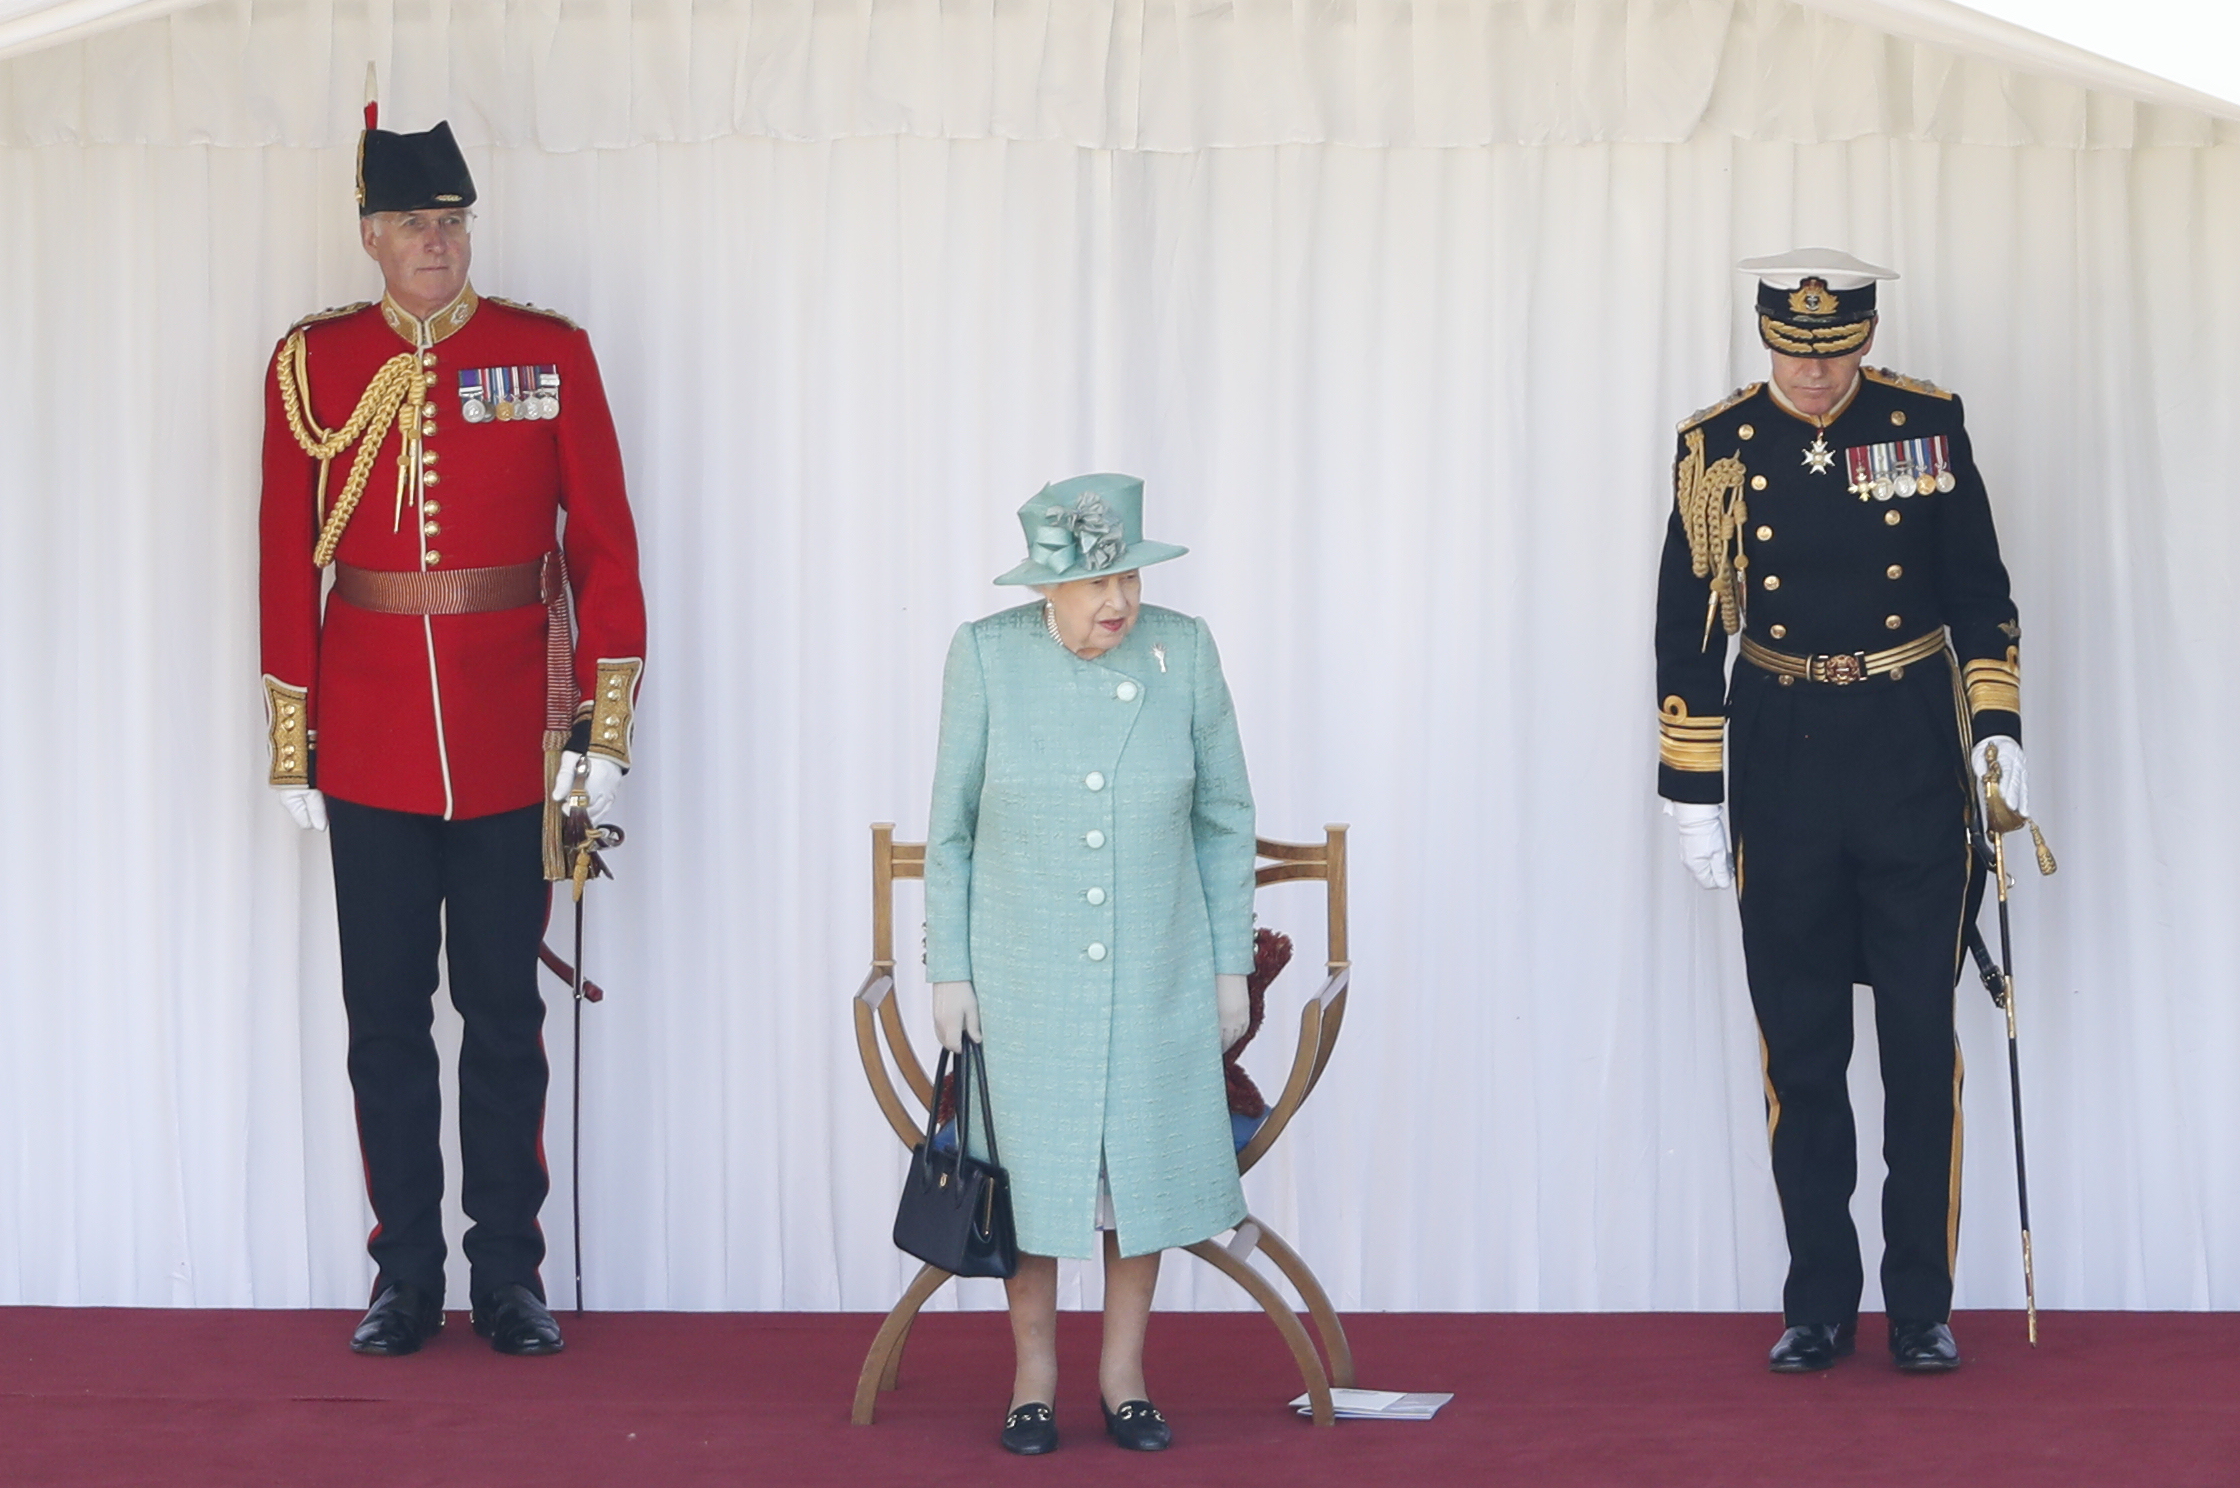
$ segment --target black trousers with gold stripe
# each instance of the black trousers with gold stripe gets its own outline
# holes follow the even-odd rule
[[[1943,1322],[1949,1314],[1959,1206],[1961,1068],[1952,1014],[1971,861],[1966,825],[1968,790],[1947,662],[1934,658],[1893,680],[1883,676],[1845,687],[1781,680],[1747,665],[1736,666],[1730,705],[1733,819],[1743,933],[1751,995],[1764,1045],[1770,1144],[1791,1261],[1783,1299],[1788,1323],[1843,1323],[1857,1315],[1864,1271],[1850,1205],[1857,1178],[1856,1133],[1846,1077],[1853,1050],[1853,985],[1872,988],[1884,1101],[1883,1294],[1891,1318]]]

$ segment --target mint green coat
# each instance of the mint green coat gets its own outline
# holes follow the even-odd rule
[[[1147,605],[1123,643],[1093,662],[1072,655],[1047,634],[1040,601],[961,626],[948,656],[925,868],[929,979],[973,982],[978,996],[1000,1157],[1011,1178],[1020,1249],[1033,1255],[1091,1256],[1101,1155],[1108,1177],[1122,1254],[1136,1255],[1206,1239],[1245,1216],[1221,1069],[1214,975],[1252,970],[1255,817],[1234,712],[1210,632],[1201,620]]]

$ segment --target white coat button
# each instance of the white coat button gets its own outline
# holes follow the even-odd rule
[[[1116,687],[1116,695],[1119,701],[1126,703],[1134,701],[1138,695],[1139,689],[1136,683],[1132,681],[1123,681]]]
[[[1091,772],[1085,778],[1084,784],[1092,792],[1101,791],[1105,785],[1105,779],[1101,772]]]
[[[1105,843],[1105,834],[1100,830],[1093,829],[1085,834],[1084,840],[1087,846],[1093,849],[1101,848]]]
[[[1106,892],[1100,887],[1090,887],[1084,895],[1088,903],[1094,906],[1103,904],[1107,897]]]
[[[1091,943],[1087,948],[1087,956],[1093,961],[1101,961],[1106,958],[1107,952],[1106,947],[1101,943]]]

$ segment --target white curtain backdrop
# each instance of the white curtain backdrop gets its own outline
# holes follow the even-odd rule
[[[902,1159],[858,1073],[847,1003],[867,958],[867,822],[922,834],[946,638],[1009,598],[986,581],[1017,558],[1013,508],[1047,478],[1106,468],[1146,477],[1148,530],[1194,551],[1148,576],[1147,598],[1207,616],[1224,646],[1267,836],[1353,824],[1355,1001],[1329,1078],[1247,1190],[1349,1309],[1773,1309],[1784,1264],[1732,899],[1694,888],[1655,809],[1650,613],[1675,418],[1764,373],[1734,258],[1822,241],[1898,266],[1875,359],[1962,390],[2021,602],[2032,792],[2064,868],[2017,891],[2039,1289],[2051,1307],[2240,1307],[2240,1021],[2229,636],[2240,632],[2231,429],[2240,401],[2240,138],[2230,122],[2013,72],[1774,0],[1272,6],[301,3],[204,5],[0,64],[0,625],[8,639],[0,749],[0,1303],[352,1306],[369,1281],[323,839],[297,833],[263,784],[253,547],[262,363],[296,316],[379,292],[350,220],[351,141],[365,59],[381,61],[386,123],[456,122],[483,190],[475,282],[578,318],[601,352],[643,537],[652,662],[615,883],[596,890],[592,971],[611,996],[585,1016],[584,1263],[592,1303],[607,1308],[884,1309],[909,1270],[886,1240]],[[1958,999],[1971,1072],[1960,1306],[2020,1304],[2001,1023],[1971,977]],[[1262,905],[1300,944],[1250,1064],[1272,1088],[1324,948],[1309,897],[1286,888]],[[549,1286],[569,1302],[567,1008],[554,987]],[[1861,1024],[1862,1230],[1875,1242],[1878,1108],[1867,1022]],[[1167,1268],[1165,1306],[1236,1306],[1242,1295],[1186,1258]]]

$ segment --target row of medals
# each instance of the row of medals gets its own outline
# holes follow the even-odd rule
[[[500,421],[552,419],[558,417],[560,410],[558,393],[549,391],[525,396],[521,399],[497,402],[494,407],[481,398],[462,399],[462,414],[469,423]]]
[[[1949,493],[1956,488],[1956,478],[1948,471],[1932,473],[1924,471],[1916,475],[1909,466],[1899,466],[1888,476],[1854,485],[1849,489],[1862,500],[1888,501],[1897,496],[1915,494],[1926,496],[1936,493]]]

